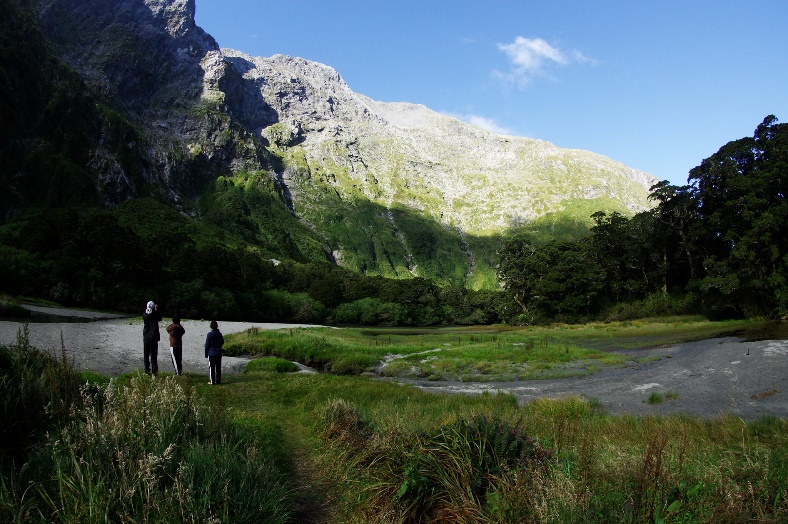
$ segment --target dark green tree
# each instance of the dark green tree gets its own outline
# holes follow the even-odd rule
[[[715,309],[733,308],[745,315],[782,315],[788,308],[788,236],[784,233],[788,219],[788,203],[785,198],[788,187],[788,124],[778,124],[775,116],[768,116],[757,128],[753,136],[730,142],[690,172],[689,181],[694,184],[701,223],[699,238],[705,250],[704,273],[699,284],[707,303]]]
[[[703,258],[702,247],[696,240],[698,234],[699,220],[695,191],[690,185],[680,186],[672,185],[663,180],[652,187],[649,199],[657,203],[657,207],[650,212],[654,220],[652,228],[653,246],[661,255],[662,290],[667,293],[678,288],[683,289],[689,281],[695,280],[698,276],[701,262]]]
[[[575,321],[586,318],[598,310],[600,294],[604,287],[604,271],[597,262],[587,242],[551,242],[543,246],[535,246],[525,239],[514,239],[506,243],[501,254],[501,264],[499,268],[499,277],[522,310],[526,323],[552,319]]]
[[[515,238],[506,242],[501,250],[498,271],[499,280],[525,315],[530,314],[530,307],[538,285],[539,275],[543,272],[546,263],[539,249],[526,238]]]

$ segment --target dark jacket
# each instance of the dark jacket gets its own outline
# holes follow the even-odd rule
[[[214,356],[221,356],[222,354],[224,341],[222,333],[217,329],[213,329],[207,334],[205,346],[205,357]]]
[[[159,342],[160,339],[159,326],[158,322],[162,319],[161,313],[155,308],[151,314],[143,313],[144,326],[143,331],[143,339],[145,343],[150,343]]]
[[[185,329],[179,324],[173,324],[175,323],[169,325],[166,329],[169,335],[170,347],[177,348],[182,348],[182,338],[185,333]]]

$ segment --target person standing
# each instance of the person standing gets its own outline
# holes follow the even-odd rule
[[[162,318],[161,314],[158,309],[158,305],[151,301],[146,304],[146,309],[143,315],[143,320],[144,324],[143,331],[144,353],[144,365],[146,374],[154,373],[154,375],[158,374],[158,343],[160,339],[159,322]]]
[[[178,316],[174,316],[170,325],[166,329],[169,335],[170,351],[172,361],[176,375],[182,375],[182,338],[186,331],[180,323],[180,319]]]
[[[209,370],[209,384],[221,384],[221,361],[224,341],[223,336],[219,329],[217,321],[211,321],[210,324],[211,331],[207,334],[205,345],[205,356],[208,360]]]

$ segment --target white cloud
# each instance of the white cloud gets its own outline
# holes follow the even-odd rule
[[[545,75],[547,67],[552,64],[556,64],[564,66],[574,63],[588,63],[595,64],[596,62],[579,51],[563,51],[552,45],[542,38],[527,38],[519,36],[512,43],[506,44],[498,44],[497,48],[508,56],[511,66],[508,72],[494,70],[493,75],[508,82],[516,84],[521,87],[527,86],[534,77]]]
[[[458,119],[467,123],[494,133],[499,134],[508,135],[513,134],[512,131],[498,124],[492,119],[483,116],[471,114],[462,114],[444,113],[448,116]]]
[[[593,66],[596,66],[600,64],[600,61],[593,58],[587,56],[580,51],[575,50],[571,52],[572,61],[575,62],[585,64],[589,64]]]
[[[541,69],[545,60],[550,60],[564,65],[568,60],[564,53],[547,42],[540,38],[531,39],[518,36],[512,44],[498,44],[499,49],[508,55],[514,67],[527,71],[532,71]]]

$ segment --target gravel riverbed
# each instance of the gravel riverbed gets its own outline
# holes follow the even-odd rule
[[[747,341],[733,336],[658,348],[629,351],[634,356],[661,356],[658,361],[599,371],[585,377],[511,382],[454,382],[390,379],[428,391],[445,393],[476,394],[501,391],[513,394],[523,402],[542,397],[555,398],[576,395],[598,402],[609,413],[638,415],[684,413],[703,416],[733,414],[749,421],[764,416],[788,417],[788,340],[779,339]],[[61,347],[77,369],[91,370],[110,376],[142,369],[142,320],[112,314],[29,306],[39,318],[49,315],[69,315],[50,318],[48,322],[28,322],[29,338],[33,346],[61,355]],[[208,321],[183,320],[185,328],[183,362],[185,371],[203,373],[207,365],[203,349],[206,334],[209,330]],[[292,324],[233,322],[219,322],[220,330],[226,335],[251,328],[275,329],[305,326]],[[166,328],[170,319],[161,321],[162,340],[159,345],[159,367],[162,372],[172,372]],[[19,330],[24,324],[18,321],[0,320],[0,344],[14,344]],[[225,357],[222,371],[230,374],[242,372],[249,359]],[[648,402],[653,393],[662,398],[660,402]],[[50,321],[58,318],[70,321]]]

